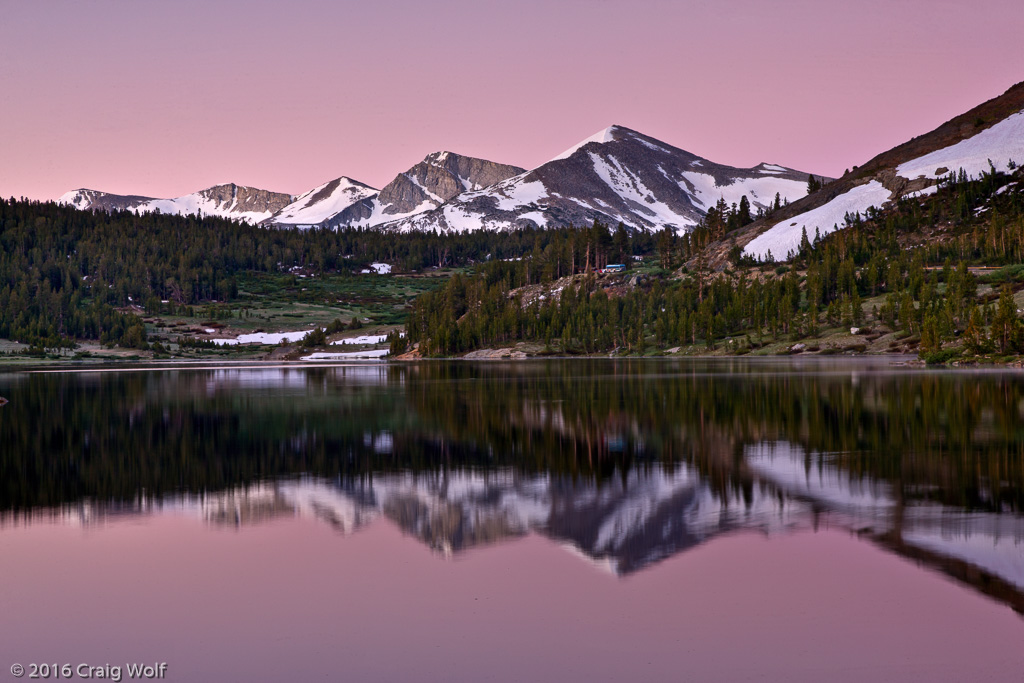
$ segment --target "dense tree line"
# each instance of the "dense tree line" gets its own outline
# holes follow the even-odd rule
[[[967,265],[1012,266],[1024,258],[1024,206],[1020,170],[1011,176],[992,169],[975,180],[962,173],[949,175],[932,196],[902,199],[884,210],[846,217],[849,228],[812,240],[806,234],[788,265],[738,263],[735,270],[715,274],[702,267],[680,271],[678,278],[652,277],[623,288],[621,278],[586,274],[554,284],[561,272],[544,253],[534,252],[526,262],[484,264],[473,277],[454,278],[444,287],[419,298],[409,319],[407,338],[395,340],[396,350],[416,342],[427,355],[447,355],[482,347],[524,341],[541,342],[565,352],[643,352],[647,347],[702,344],[711,349],[727,340],[736,351],[748,350],[768,338],[796,340],[817,335],[822,327],[861,325],[866,315],[863,299],[885,295],[882,304],[869,311],[894,331],[919,336],[922,354],[940,353],[947,342],[958,340],[969,353],[1018,353],[1024,350],[1024,337],[1013,299],[1014,283],[1024,275],[1024,266],[1002,270],[995,277],[1004,281],[998,293],[979,299],[977,281]],[[701,245],[751,220],[748,206],[727,207],[721,201],[694,232],[678,237],[663,231],[656,244],[663,267],[676,266],[684,255],[700,254]],[[607,230],[595,225],[595,244],[608,243]],[[521,288],[539,284],[538,292]]]
[[[315,274],[356,273],[376,260],[394,264],[398,270],[415,270],[435,266],[459,266],[491,259],[518,258],[528,254],[557,253],[554,275],[604,264],[609,259],[625,259],[635,250],[653,250],[653,237],[643,234],[630,238],[622,227],[608,244],[590,243],[582,231],[526,229],[502,232],[482,231],[452,234],[430,232],[399,234],[370,230],[282,230],[261,228],[212,217],[80,211],[71,206],[11,199],[0,201],[0,336],[52,348],[73,345],[73,339],[97,339],[103,342],[141,348],[147,344],[143,321],[125,309],[133,305],[154,313],[172,308],[186,312],[211,301],[232,301],[238,297],[237,275],[244,272],[276,273],[298,267]]]

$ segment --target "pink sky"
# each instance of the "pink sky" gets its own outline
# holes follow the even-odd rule
[[[4,2],[0,39],[0,195],[48,199],[80,187],[169,198],[225,181],[296,194],[342,174],[379,187],[432,151],[444,149],[526,167],[536,166],[610,123],[625,125],[715,161],[745,167],[765,160],[830,176],[929,129],[1024,80],[1024,11],[1019,0],[705,0],[509,0],[245,1],[213,0]]]

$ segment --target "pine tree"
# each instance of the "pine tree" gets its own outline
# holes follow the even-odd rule
[[[737,221],[740,227],[750,224],[753,220],[751,214],[749,201],[746,195],[742,195],[737,211]]]
[[[998,341],[1000,352],[1007,353],[1015,348],[1018,336],[1019,320],[1017,316],[1012,289],[1008,283],[1002,287],[993,324],[993,332]]]
[[[799,253],[801,257],[806,257],[809,253],[811,249],[811,244],[808,238],[806,226],[802,227],[801,237],[799,245]]]
[[[941,344],[937,318],[934,314],[929,314],[925,319],[922,329],[919,351],[922,356],[936,352],[941,349]]]
[[[967,317],[967,324],[964,330],[963,337],[965,347],[972,353],[976,355],[981,353],[985,350],[987,339],[985,335],[981,314],[978,307],[972,302]]]

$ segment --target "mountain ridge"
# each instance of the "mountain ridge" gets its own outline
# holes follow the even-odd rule
[[[171,200],[82,189],[64,194],[58,201],[84,209],[156,211],[167,213],[204,213],[271,227],[343,229],[368,228],[398,231],[454,231],[560,227],[598,222],[622,223],[634,230],[658,230],[666,226],[678,232],[694,227],[719,198],[735,204],[745,194],[755,209],[771,206],[777,192],[785,202],[806,195],[807,173],[767,162],[747,169],[716,163],[628,128],[614,124],[585,139],[532,170],[444,151],[433,152],[380,189],[343,175],[296,196],[230,184],[216,186]],[[224,188],[231,189],[229,201]]]
[[[292,201],[291,195],[226,182],[175,198],[154,198],[138,195],[122,195],[84,188],[65,193],[56,202],[63,204],[69,204],[81,209],[113,211],[118,210],[132,210],[142,212],[157,212],[183,215],[198,214],[236,219],[251,223],[257,223],[269,217]]]
[[[770,206],[777,191],[785,201],[806,194],[808,173],[764,162],[747,170],[719,164],[622,126],[613,125],[587,138],[546,163],[480,191],[469,191],[430,212],[382,226],[400,231],[420,230],[459,231],[481,229],[545,228],[587,224],[597,221],[614,224],[621,222],[632,229],[653,230],[668,227],[680,231],[695,226],[720,197],[736,204],[744,194],[755,208]]]

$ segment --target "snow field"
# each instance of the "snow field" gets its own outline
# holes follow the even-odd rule
[[[300,341],[311,330],[307,330],[273,333],[258,333],[244,334],[233,339],[227,338],[213,339],[210,341],[219,346],[230,346],[248,344],[277,345],[283,341],[291,343]]]
[[[363,335],[361,336],[346,338],[331,342],[331,345],[371,345],[383,343],[387,337],[386,335]]]
[[[590,142],[603,143],[614,141],[613,132],[617,126],[610,126],[583,140],[550,160],[554,161],[568,158],[578,150]]]
[[[897,174],[908,179],[915,179],[921,176],[935,179],[963,169],[969,177],[978,177],[983,172],[988,172],[990,159],[997,170],[1008,171],[1008,162],[1012,160],[1019,164],[1024,164],[1024,112],[1019,112],[970,138],[897,166]],[[941,168],[947,168],[941,175],[935,172]]]
[[[751,241],[744,250],[744,254],[760,259],[765,259],[770,251],[773,258],[778,261],[784,260],[789,252],[797,252],[805,227],[809,239],[813,241],[816,231],[823,236],[845,226],[845,217],[847,213],[863,213],[870,207],[880,207],[888,201],[891,193],[877,181],[872,181],[866,184],[856,187],[834,199],[822,206],[803,213],[777,224]]]
[[[345,352],[317,352],[301,357],[301,360],[325,361],[338,360],[369,359],[379,359],[389,355],[388,349],[378,349],[374,350]]]

